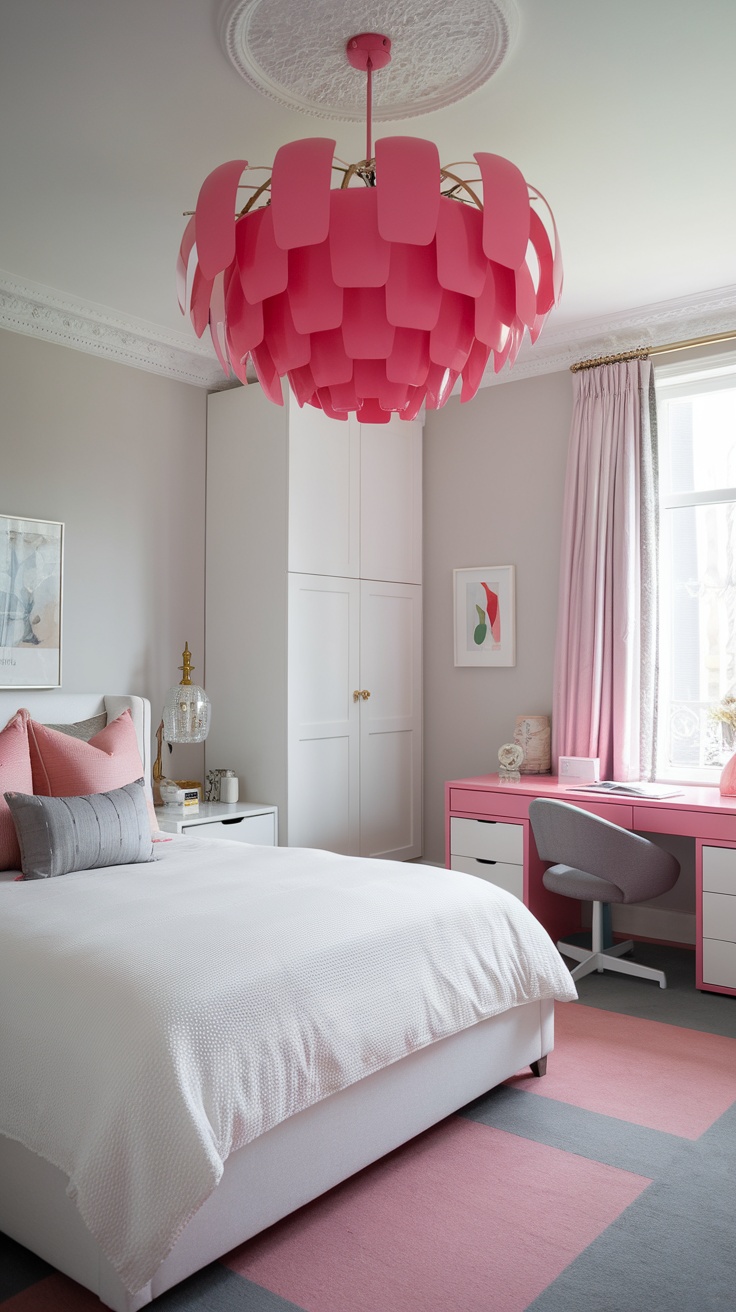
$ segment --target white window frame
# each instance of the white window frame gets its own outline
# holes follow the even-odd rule
[[[720,390],[736,390],[736,351],[699,360],[686,366],[683,362],[655,367],[655,383],[657,402]],[[661,781],[708,785],[718,784],[722,767],[688,767],[687,773],[666,763],[667,727],[663,710],[670,702],[666,685],[660,646],[658,737],[656,757],[657,761],[656,777]],[[660,495],[659,502],[661,519],[669,509],[736,503],[736,486],[705,491]],[[660,617],[660,645],[664,634],[670,627],[670,616],[664,609],[668,592],[666,571],[667,566],[660,548],[660,601],[663,607]]]

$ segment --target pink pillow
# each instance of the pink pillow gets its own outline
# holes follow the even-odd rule
[[[14,823],[3,795],[5,791],[17,791],[28,793],[32,792],[32,776],[28,730],[29,712],[21,708],[0,733],[0,870],[20,869],[21,859]]]
[[[28,733],[33,779],[33,792],[39,796],[65,797],[106,792],[126,785],[142,777],[144,773],[135,728],[128,709],[87,742],[67,735],[30,719]]]

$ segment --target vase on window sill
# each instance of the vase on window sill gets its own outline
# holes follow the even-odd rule
[[[721,773],[719,785],[720,794],[724,796],[736,796],[736,755],[734,753],[726,763]]]

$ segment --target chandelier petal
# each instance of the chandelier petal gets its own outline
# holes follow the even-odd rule
[[[375,142],[376,187],[378,198],[378,229],[385,241],[425,246],[432,242],[436,233],[440,198],[440,165],[438,149],[433,142],[413,137],[386,137]]]
[[[288,258],[288,291],[295,328],[302,333],[311,333],[337,328],[341,325],[343,314],[343,292],[333,279],[329,240],[321,243],[290,250]],[[319,288],[319,296],[314,295],[315,286]]]
[[[327,239],[330,221],[330,190],[333,157],[336,141],[324,138],[308,138],[281,146],[275,156],[271,181],[271,208],[273,215],[275,241],[284,250],[316,244]]]
[[[189,274],[189,266],[195,239],[195,220],[193,214],[186,226],[178,254],[176,265],[177,295],[178,303],[182,314],[187,313],[187,297]]]
[[[414,388],[425,384],[430,363],[429,352],[429,332],[400,327],[395,330],[393,349],[386,362],[386,375],[389,382],[406,383]]]
[[[476,339],[473,344],[466,363],[462,371],[462,378],[461,401],[465,402],[472,399],[477,394],[491,351],[491,347]]]
[[[336,284],[342,288],[368,286],[385,286],[389,273],[391,246],[379,233],[377,208],[378,200],[377,189],[345,189],[334,190],[331,195],[330,236],[329,240],[332,274]]]
[[[209,323],[210,303],[214,280],[205,278],[198,264],[194,271],[191,296],[190,316],[196,335],[201,338]]]
[[[482,239],[483,218],[479,209],[442,196],[440,200],[436,244],[438,281],[444,289],[475,297],[479,296],[484,286],[488,262],[483,250]]]
[[[356,417],[359,422],[367,424],[384,424],[389,422],[391,416],[389,412],[381,408],[377,400],[371,399],[363,402],[357,410]]]
[[[278,405],[283,406],[284,402],[281,381],[269,348],[265,342],[262,342],[251,350],[251,356],[260,384],[269,400]]]
[[[501,156],[477,151],[474,156],[479,166],[483,185],[483,249],[488,259],[515,271],[525,261],[530,229],[530,204],[527,184],[520,170],[510,161]]]
[[[386,310],[388,321],[398,327],[402,327],[431,330],[436,325],[439,315],[442,296],[442,289],[437,280],[436,250],[434,243],[424,246],[397,243],[392,245],[390,270],[386,286]]]
[[[238,185],[243,172],[247,167],[247,160],[234,160],[220,165],[210,173],[201,186],[195,210],[195,231],[199,263],[204,277],[213,278],[231,264],[235,254],[235,215]]]
[[[263,340],[264,328],[263,303],[259,301],[252,305],[246,300],[242,288],[242,284],[237,270],[233,268],[226,290],[225,302],[231,358],[234,352],[239,361]]]
[[[210,298],[209,323],[210,333],[214,348],[223,371],[227,374],[229,367],[226,333],[226,326],[224,273],[220,272],[215,277]]]
[[[346,352],[341,328],[326,332],[314,333],[311,338],[311,355],[310,364],[317,388],[329,386],[333,383],[348,383],[353,377],[353,360]]]
[[[473,299],[450,291],[443,291],[441,309],[437,323],[430,333],[429,342],[429,354],[431,362],[459,372],[465,364],[474,340],[475,316]]]
[[[527,264],[522,264],[515,272],[515,299],[518,318],[524,326],[531,328],[537,316],[537,295],[531,273]]]
[[[252,304],[282,292],[287,289],[289,274],[288,253],[275,243],[272,209],[268,207],[242,216],[236,225],[236,260],[245,297]]]
[[[274,363],[280,376],[308,364],[311,356],[311,344],[309,336],[297,332],[292,315],[288,295],[283,292],[280,296],[269,298],[263,305],[264,325],[264,335],[267,339]]]
[[[385,359],[392,351],[395,329],[386,316],[386,294],[383,287],[366,287],[362,288],[347,288],[344,293],[343,336],[346,353],[353,359]]]

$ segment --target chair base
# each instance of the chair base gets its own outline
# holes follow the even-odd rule
[[[569,957],[581,963],[570,972],[574,981],[596,971],[600,973],[606,970],[637,977],[656,981],[662,989],[667,987],[665,972],[644,966],[632,961],[619,960],[626,953],[633,950],[633,940],[628,940],[605,949],[594,951],[561,941],[557,943],[557,948],[561,955]]]

